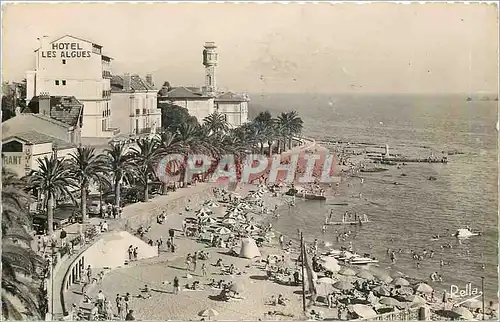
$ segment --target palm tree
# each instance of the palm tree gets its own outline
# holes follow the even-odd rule
[[[26,182],[2,167],[2,295],[2,318],[7,319],[15,319],[19,320],[26,319],[26,312],[29,312],[30,318],[39,319],[44,318],[44,310],[40,301],[41,296],[35,285],[37,273],[41,266],[42,258],[29,249],[29,242],[33,239],[29,233],[31,225],[31,217],[28,209],[31,198],[25,191],[27,187]]]
[[[290,149],[292,145],[292,139],[294,135],[298,135],[301,133],[303,126],[303,121],[298,115],[296,111],[291,112],[281,113],[277,120],[278,128],[281,135],[280,135],[283,141],[283,148],[286,149],[286,142],[288,141]]]
[[[155,168],[162,154],[160,143],[157,139],[153,138],[142,138],[137,141],[137,147],[132,147],[132,155],[133,161],[136,166],[139,173],[139,177],[142,182],[143,180],[144,188],[144,203],[149,201],[148,191],[149,185],[149,178],[150,174],[155,174]]]
[[[203,121],[203,125],[207,127],[210,131],[215,132],[222,132],[227,133],[229,129],[229,125],[227,121],[226,120],[226,116],[217,112],[215,112],[205,117]]]
[[[48,234],[53,235],[53,214],[55,201],[56,201],[62,198],[70,198],[74,201],[70,188],[77,187],[77,184],[72,177],[72,170],[68,163],[63,159],[58,159],[54,154],[50,158],[46,156],[42,159],[38,159],[38,170],[32,172],[29,180],[32,186],[43,193],[44,197],[44,201],[43,204],[46,205],[48,221]]]
[[[87,221],[87,193],[91,182],[100,183],[105,178],[106,164],[104,156],[96,154],[95,149],[90,147],[78,147],[75,152],[71,153],[69,159],[74,178],[79,181],[80,191],[81,212],[83,224]]]
[[[127,178],[131,179],[136,172],[136,169],[133,163],[132,154],[128,147],[126,143],[122,142],[116,143],[110,143],[109,147],[105,151],[108,159],[107,166],[112,175],[113,189],[114,190],[115,206],[119,207],[121,203],[121,184],[123,180]]]

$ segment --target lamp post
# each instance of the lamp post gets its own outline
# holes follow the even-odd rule
[[[482,320],[485,320],[485,302],[484,285],[484,277],[485,276],[481,277],[481,286],[482,290],[481,294],[482,300]]]

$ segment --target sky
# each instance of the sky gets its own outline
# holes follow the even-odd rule
[[[351,3],[297,4],[166,3],[146,4],[117,3],[113,4],[86,3],[57,4],[2,4],[2,60],[3,80],[18,81],[25,77],[25,72],[34,68],[34,51],[39,45],[37,38],[46,35],[53,39],[68,34],[92,41],[103,46],[103,52],[114,58],[112,70],[117,74],[126,72],[144,75],[151,72],[158,88],[166,80],[174,86],[202,86],[204,82],[204,68],[202,64],[202,52],[205,41],[213,41],[218,45],[219,63],[216,74],[218,86],[225,89],[255,93],[459,93],[498,92],[498,6],[490,4],[406,4],[384,3],[360,4]]]

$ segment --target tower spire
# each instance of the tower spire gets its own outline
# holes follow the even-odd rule
[[[214,42],[206,42],[204,46],[203,55],[203,64],[205,67],[205,86],[204,91],[206,95],[211,96],[216,96],[217,86],[215,74],[215,70],[217,65],[218,57],[217,48]]]

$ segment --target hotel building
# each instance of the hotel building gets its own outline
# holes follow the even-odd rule
[[[86,138],[110,138],[119,133],[119,130],[111,126],[111,58],[103,54],[101,46],[90,41],[67,35],[50,42],[46,38],[42,38],[40,46],[35,52],[35,70],[27,72],[27,102],[41,94],[58,97],[73,96],[84,105],[83,111],[81,137]]]

